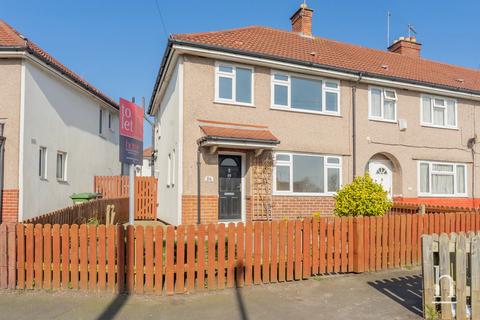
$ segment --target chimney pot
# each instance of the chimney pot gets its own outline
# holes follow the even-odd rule
[[[306,3],[302,3],[299,9],[292,15],[290,19],[293,32],[301,33],[303,35],[311,37],[312,35],[312,22],[313,10],[307,7]]]
[[[416,37],[400,37],[400,38],[388,47],[388,51],[395,53],[396,53],[407,56],[419,58],[420,56],[421,48],[421,44],[417,42]]]

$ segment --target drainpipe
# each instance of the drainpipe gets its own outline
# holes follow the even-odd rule
[[[476,185],[475,181],[476,167],[475,159],[476,161],[475,152],[475,146],[477,142],[477,136],[478,135],[474,134],[474,137],[469,139],[467,143],[467,147],[471,150],[472,160],[472,177],[471,181],[472,181],[471,185],[472,189],[472,205],[475,209],[475,189]],[[475,120],[474,122],[474,129],[475,127]]]
[[[197,224],[201,224],[201,183],[201,170],[200,172],[201,166],[201,161],[200,163],[201,155],[201,147],[202,146],[198,145],[197,150]]]
[[[352,87],[352,161],[353,169],[352,171],[353,175],[353,179],[355,178],[356,174],[356,148],[357,150],[356,141],[356,93],[357,87],[361,80],[363,76],[363,73],[359,73],[358,78],[354,85]]]

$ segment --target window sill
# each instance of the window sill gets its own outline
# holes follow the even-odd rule
[[[237,102],[231,101],[217,100],[218,99],[214,100],[214,102],[215,104],[228,105],[243,107],[246,107],[255,108],[255,106],[253,103],[251,104]]]
[[[457,131],[460,129],[457,127],[452,127],[438,126],[434,125],[426,124],[421,123],[422,128],[423,127],[437,129],[444,129]]]
[[[40,179],[40,181],[48,182],[49,180],[46,178],[42,177],[38,178]]]
[[[369,121],[380,122],[394,124],[398,124],[398,121],[396,120],[389,120],[378,118],[373,118],[369,117],[368,119]]]
[[[289,193],[273,192],[272,195],[275,196],[297,197],[332,197],[336,195],[336,193]]]
[[[418,197],[425,198],[465,198],[469,196],[466,194],[447,195],[443,195],[425,194],[418,194]]]
[[[61,179],[57,179],[57,182],[61,184],[68,184],[68,181],[66,180]]]
[[[271,106],[270,108],[271,110],[284,111],[298,113],[312,114],[316,115],[329,116],[337,117],[341,118],[342,117],[340,113],[335,113],[323,112],[313,111],[298,109],[287,108],[274,106]]]

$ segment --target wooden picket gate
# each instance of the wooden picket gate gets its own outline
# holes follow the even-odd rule
[[[423,258],[423,298],[424,314],[439,314],[439,319],[480,319],[480,235],[471,232],[467,234],[463,233],[459,234],[453,233],[449,235],[445,233],[422,236]]]
[[[135,183],[134,195],[135,219],[138,220],[156,220],[157,202],[157,190],[158,180],[154,177],[145,177],[135,176]],[[103,198],[129,197],[129,176],[94,176],[94,192],[101,193]]]

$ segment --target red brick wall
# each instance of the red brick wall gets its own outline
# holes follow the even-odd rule
[[[420,197],[399,197],[394,199],[395,202],[403,203],[401,202],[408,203],[437,205],[444,206],[455,206],[472,208],[473,207],[477,208],[480,207],[480,198],[474,198],[476,199],[468,198],[432,198],[428,197],[424,198]]]
[[[311,217],[313,213],[320,212],[321,215],[329,215],[333,213],[335,201],[333,197],[323,196],[325,197],[311,196],[273,196],[273,202],[272,215],[273,219],[277,219],[303,217]]]
[[[6,189],[8,190],[3,190],[2,195],[2,212],[1,221],[2,223],[17,222],[18,220],[18,205],[19,189]]]
[[[209,196],[201,196],[201,223],[214,223],[218,222],[218,196],[211,195]],[[197,195],[182,195],[182,224],[197,224]]]

